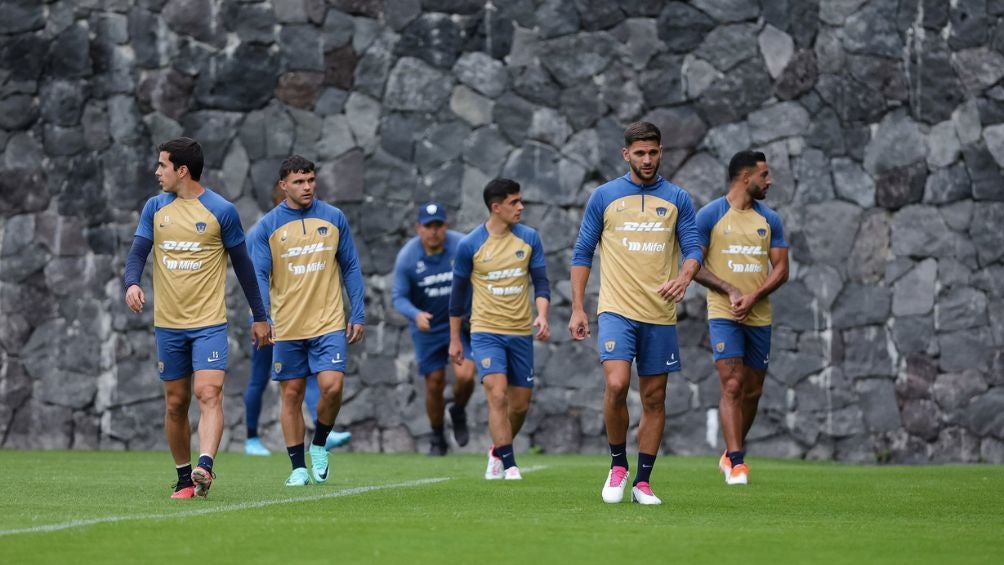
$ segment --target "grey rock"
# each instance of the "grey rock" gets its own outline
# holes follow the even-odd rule
[[[881,93],[866,86],[854,78],[829,74],[822,74],[817,79],[815,90],[824,101],[836,110],[843,121],[848,122],[873,122],[879,120],[883,115],[885,101]]]
[[[364,165],[365,157],[363,151],[356,148],[341,155],[329,164],[325,163],[319,167],[318,178],[318,185],[328,189],[321,195],[328,200],[338,203],[361,202],[364,198]]]
[[[181,35],[187,35],[203,43],[213,44],[218,47],[222,46],[223,35],[218,32],[218,25],[211,0],[168,0],[161,11],[161,15],[169,27],[175,32]]]
[[[401,38],[396,47],[397,55],[415,57],[435,67],[442,69],[449,69],[455,63],[463,41],[461,29],[451,17],[442,13],[423,13],[413,20],[401,30]]]
[[[971,99],[959,105],[952,113],[951,120],[955,126],[957,138],[962,145],[968,145],[977,142],[980,138],[980,133],[982,129],[981,121],[976,100]]]
[[[907,101],[909,97],[909,85],[901,63],[891,59],[859,55],[849,55],[847,59],[847,67],[852,77],[859,81],[870,90],[880,94],[886,101]]]
[[[801,281],[791,280],[772,294],[771,299],[775,326],[785,326],[797,331],[816,330],[823,328],[823,319],[814,296]]]
[[[819,3],[819,20],[832,26],[841,26],[847,17],[855,13],[867,0],[831,0],[833,1]]]
[[[624,62],[630,65],[636,71],[641,71],[647,68],[650,59],[663,49],[658,38],[658,33],[655,19],[649,18],[629,18],[621,23],[617,28],[613,30],[613,34],[626,46],[626,53],[627,57]]]
[[[939,366],[944,372],[958,372],[968,369],[973,369],[985,371],[989,368],[992,358],[993,337],[988,327],[984,326],[951,332],[938,334],[938,342],[941,355]]]
[[[379,125],[379,118],[382,109],[380,103],[367,96],[354,92],[349,97],[346,103],[345,112],[357,144],[369,153],[376,146],[377,136],[377,129]]]
[[[834,191],[829,168],[829,164],[822,152],[816,149],[808,149],[795,159],[792,166],[792,171],[797,181],[794,204],[801,205],[814,204],[834,199]]]
[[[491,177],[498,175],[506,161],[506,157],[513,148],[505,139],[496,127],[483,127],[477,129],[465,140],[463,154],[464,161],[473,165]]]
[[[673,177],[672,182],[683,188],[690,194],[694,201],[695,206],[699,208],[721,195],[725,184],[727,175],[725,167],[716,159],[709,154],[703,152],[696,154],[686,161]]]
[[[611,66],[596,81],[599,85],[602,99],[612,109],[617,119],[624,123],[635,121],[644,109],[644,96],[635,79],[634,73],[622,66]]]
[[[479,127],[490,123],[494,105],[492,101],[463,85],[459,85],[453,89],[450,99],[450,108],[453,113],[460,117],[472,127]]]
[[[519,96],[507,92],[497,100],[494,109],[493,121],[512,143],[521,144],[525,138],[531,122],[534,109],[534,105]]]
[[[769,24],[763,28],[758,37],[758,43],[768,71],[772,78],[778,79],[791,60],[794,54],[794,41],[789,35]]]
[[[150,135],[150,139],[159,143],[182,136],[184,131],[181,125],[173,119],[169,118],[158,112],[151,112],[142,118]],[[98,124],[106,128],[102,131],[97,132],[98,137],[96,138],[101,148],[106,147],[111,143],[110,134],[106,133],[108,128],[107,124]],[[90,142],[92,138],[88,133],[86,117],[87,115],[85,109],[85,134]]]
[[[166,69],[162,71],[153,71],[145,74],[138,83],[137,94],[140,109],[145,113],[155,110],[175,120],[180,119],[190,106],[194,83],[193,79],[172,69]]]
[[[414,159],[414,144],[432,124],[428,116],[411,113],[390,112],[382,117],[380,127],[380,148],[395,156],[408,162]]]
[[[530,202],[549,202],[560,205],[568,205],[577,201],[577,193],[585,174],[585,169],[577,165],[572,165],[570,161],[565,161],[566,166],[562,169],[560,154],[551,147],[541,144],[530,142],[511,153],[502,170],[502,176],[519,180],[524,198]]]
[[[519,95],[536,104],[552,106],[559,96],[561,88],[553,79],[548,71],[538,63],[512,68],[510,81],[512,90]]]
[[[837,269],[827,265],[814,265],[811,269],[807,269],[805,273],[802,277],[804,284],[811,290],[817,301],[816,306],[819,311],[829,311],[834,301],[839,294],[843,286],[843,281],[841,276]]]
[[[751,113],[748,118],[752,141],[757,144],[769,142],[779,138],[800,135],[807,132],[810,121],[808,113],[802,106],[794,102],[783,102]]]
[[[752,64],[738,66],[731,72],[716,80],[704,91],[697,103],[707,122],[713,125],[738,121],[748,113],[761,105],[770,95],[771,84],[770,77],[762,67]]]
[[[236,32],[238,38],[243,42],[255,42],[269,44],[275,42],[276,13],[269,5],[258,3],[253,4],[243,3],[237,3],[228,5],[229,10],[224,18],[227,27]]]
[[[965,287],[953,287],[941,293],[934,308],[936,329],[940,331],[951,331],[983,326],[988,323],[988,302],[986,296],[982,291]]]
[[[927,352],[933,347],[937,347],[932,316],[906,316],[897,318],[892,328],[893,339],[897,346],[898,351],[902,354],[919,353]]]
[[[558,103],[559,109],[575,130],[582,130],[593,126],[599,117],[607,113],[608,108],[600,94],[598,87],[592,83],[587,83],[580,86],[572,87],[562,91]]]
[[[925,158],[926,148],[925,140],[917,124],[903,113],[894,112],[882,120],[874,137],[869,143],[865,151],[864,167],[870,174],[879,174],[895,168],[909,165]]]
[[[843,36],[835,28],[825,27],[820,32],[813,48],[818,72],[832,74],[840,72],[844,67],[846,60],[846,53],[844,49],[842,40]]]
[[[992,436],[998,439],[1004,439],[1004,389],[994,388],[971,401],[966,411],[967,415],[966,427],[974,433],[980,436]]]
[[[965,167],[960,163],[948,168],[935,170],[927,179],[923,201],[926,203],[943,204],[954,202],[971,197],[970,180]]]
[[[81,22],[68,28],[53,39],[49,51],[49,63],[46,72],[52,76],[63,78],[80,78],[92,76],[93,71],[92,62],[90,56],[90,47],[89,32]]]
[[[988,307],[991,331],[994,338],[994,344],[999,347],[1004,345],[1004,303],[1000,302],[991,302]]]
[[[39,109],[37,101],[32,96],[24,95],[13,95],[0,100],[0,128],[11,131],[16,131],[23,130],[35,121],[39,115]]]
[[[616,4],[611,4],[603,0],[574,0],[577,9],[579,13],[580,22],[583,29],[592,31],[610,28],[621,22],[624,18],[624,14]]]
[[[695,110],[688,106],[679,106],[672,108],[659,108],[646,114],[642,119],[656,125],[663,132],[663,148],[691,148],[696,146],[703,138],[708,128]]]
[[[973,197],[978,200],[1004,200],[1004,192],[1001,188],[1004,178],[999,167],[984,143],[974,143],[963,148],[964,161],[971,180]]]
[[[758,6],[750,3],[739,0],[727,0],[723,1],[707,0],[696,0],[692,3],[696,8],[704,12],[719,22],[727,23],[755,19],[759,14]]]
[[[216,59],[216,63],[204,71],[199,73],[195,88],[195,98],[203,106],[225,110],[246,111],[261,107],[269,100],[273,93],[279,66],[278,56],[266,46],[253,43],[240,43],[231,55]]]
[[[873,55],[882,57],[895,58],[901,55],[903,48],[902,41],[895,25],[891,5],[883,3],[870,3],[846,19],[844,25],[844,48],[851,53]]]
[[[275,92],[276,99],[292,107],[308,110],[312,109],[322,89],[325,78],[325,75],[319,72],[303,71],[293,71],[280,75]]]
[[[325,66],[322,37],[315,26],[307,24],[299,25],[283,25],[279,33],[278,44],[280,52],[280,70],[285,71],[323,71]]]
[[[49,46],[48,38],[44,38],[37,34],[26,33],[9,37],[0,48],[0,62],[14,80],[7,79],[8,83],[0,87],[0,92],[5,95],[11,93],[9,89],[13,89],[18,81],[34,81],[39,78],[44,68]]]
[[[704,137],[704,143],[718,158],[723,164],[727,164],[732,157],[738,152],[749,148],[751,144],[751,138],[748,124],[744,121],[732,124],[723,124],[710,129]]]
[[[722,72],[716,69],[711,63],[688,54],[683,60],[683,64],[680,70],[682,77],[681,91],[685,98],[694,99],[698,98],[714,83],[725,76]]]
[[[741,62],[754,58],[757,54],[757,44],[754,40],[757,30],[756,24],[743,23],[738,24],[725,25],[717,27],[706,36],[699,47],[694,51],[695,55],[711,63],[719,70],[725,72],[730,70]]]
[[[88,94],[85,83],[78,81],[55,80],[43,86],[40,94],[41,102],[40,111],[43,119],[53,124],[66,127],[79,124],[85,101]]]
[[[112,138],[119,143],[129,145],[138,145],[143,139],[143,130],[140,125],[142,121],[134,98],[130,96],[117,95],[112,97],[108,100],[109,120],[109,128]]]
[[[847,376],[852,377],[881,376],[894,376],[895,372],[892,359],[889,352],[890,348],[889,339],[883,326],[867,326],[865,327],[849,329],[844,332],[844,341],[846,345],[843,363],[843,369]]]
[[[46,124],[43,129],[43,146],[47,154],[59,156],[71,156],[80,152],[85,149],[85,144],[83,130],[79,127],[63,127]]]
[[[43,148],[37,139],[33,136],[26,132],[21,132],[10,137],[3,155],[3,160],[5,167],[9,169],[22,168],[37,168],[41,165],[43,157]]]
[[[927,174],[926,164],[918,162],[908,166],[894,168],[878,175],[876,181],[876,203],[880,206],[892,210],[896,210],[905,206],[921,202],[925,189]]]
[[[920,262],[910,271],[896,282],[893,287],[892,314],[897,317],[904,316],[925,315],[931,312],[934,306],[935,287],[937,276],[937,262],[930,258]]]
[[[421,179],[421,185],[418,189],[424,198],[441,202],[450,207],[457,207],[461,204],[464,167],[460,160],[452,160],[443,164],[438,168],[431,171]],[[420,198],[418,193],[415,198]]]
[[[393,30],[397,31],[401,30],[421,13],[421,0],[384,0],[383,8],[385,21]]]
[[[308,19],[306,0],[291,0],[283,2],[277,2],[273,8],[277,21],[284,24],[299,24],[306,23]]]
[[[963,85],[970,93],[975,95],[998,82],[1004,75],[1004,55],[996,51],[983,47],[956,51],[952,57],[952,63]]]
[[[982,439],[980,443],[980,462],[998,464],[1004,462],[1004,442],[990,437]]]
[[[875,184],[872,179],[857,162],[846,158],[836,158],[831,160],[831,168],[835,193],[839,197],[854,203],[864,208],[875,206]]]
[[[410,57],[402,57],[394,66],[389,77],[384,102],[388,108],[400,110],[423,111],[434,111],[441,107],[448,98],[452,89],[452,80],[448,75],[430,66],[418,59]]]
[[[827,360],[821,356],[796,352],[780,351],[772,356],[770,366],[771,375],[785,384],[789,387],[793,387],[797,385],[804,379],[826,368]]]
[[[854,205],[838,201],[831,201],[818,204],[812,204],[805,207],[805,225],[813,227],[804,234],[812,260],[834,266],[842,265],[851,252],[853,239],[857,232],[861,215],[861,209]]]
[[[833,327],[838,329],[849,328],[884,322],[890,313],[891,301],[891,294],[888,288],[882,286],[864,285],[853,283],[846,285],[836,301],[833,309],[831,322]]]
[[[999,260],[1004,256],[1004,234],[999,228],[1004,220],[1004,203],[998,202],[989,202],[976,207],[973,214],[973,220],[970,230],[972,242],[975,246],[980,265],[984,266]]]
[[[954,246],[950,231],[942,218],[935,208],[927,206],[911,205],[902,209],[894,215],[892,227],[892,250],[895,255],[902,256],[927,257],[935,257],[953,252]]]
[[[1004,124],[999,124],[986,127],[983,131],[983,136],[987,149],[993,157],[998,166],[1003,166],[1004,160]]]
[[[673,1],[665,4],[657,19],[657,27],[659,31],[659,36],[669,50],[674,53],[685,53],[691,51],[699,45],[704,37],[715,27],[714,21],[698,9],[683,2]]]
[[[97,380],[85,376],[100,372],[100,335],[80,333],[75,339],[70,336],[66,321],[59,319],[48,321],[36,327],[22,354],[27,372],[35,379],[34,395],[40,400],[50,403],[68,407],[83,408],[93,401],[97,386]],[[75,355],[71,358],[51,355],[55,348]],[[64,380],[67,375],[75,376],[70,381]]]
[[[322,130],[322,136],[317,145],[318,159],[323,160],[329,160],[338,157],[356,146],[348,119],[341,113],[324,118]]]
[[[314,112],[319,115],[325,117],[341,113],[348,98],[348,92],[337,88],[327,88],[322,91],[314,106]]]
[[[4,34],[12,34],[37,30],[45,27],[45,17],[44,6],[28,0],[14,0],[9,2],[5,2],[0,9],[0,32]]]
[[[870,210],[864,214],[847,266],[847,275],[850,280],[868,284],[877,283],[883,278],[886,258],[889,254],[890,239],[889,214],[880,210]]]
[[[573,131],[566,118],[555,110],[548,108],[538,108],[534,112],[530,126],[530,129],[527,134],[529,138],[550,144],[555,147],[561,147]]]
[[[615,38],[607,32],[594,32],[560,37],[542,42],[542,46],[550,55],[540,61],[563,87],[568,87],[599,74],[607,67],[617,46]]]
[[[782,100],[791,100],[809,92],[815,84],[818,76],[816,55],[813,50],[801,49],[796,51],[777,79],[774,89],[775,94]]]
[[[922,49],[918,49],[908,60],[907,75],[910,79],[910,90],[917,94],[911,98],[911,113],[916,119],[933,124],[949,118],[955,110],[965,99],[965,93],[961,83],[950,62],[950,51],[942,38],[938,36],[928,36],[925,40]]]
[[[951,29],[948,39],[950,48],[956,50],[978,45],[986,40],[988,25],[985,0],[959,0],[949,12],[949,17]]]
[[[901,410],[901,417],[904,429],[911,434],[932,442],[937,438],[940,428],[940,411],[932,401],[924,399],[908,400],[903,403]]]
[[[470,129],[460,121],[453,121],[434,125],[425,133],[424,138],[417,142],[415,149],[415,162],[420,170],[427,171],[439,166],[443,163],[453,160],[460,156],[463,150],[463,141],[470,133]]]
[[[931,447],[931,462],[938,463],[960,462],[965,463],[979,463],[981,439],[960,428],[951,427],[941,430],[938,439]]]
[[[574,33],[580,29],[580,24],[578,12],[574,4],[574,0],[545,0],[536,11],[536,22],[540,37],[546,39]]]
[[[968,370],[960,373],[939,374],[931,389],[933,398],[942,409],[951,421],[958,422],[965,417],[966,409],[972,399],[986,392],[989,387],[978,371]]]
[[[182,121],[183,126],[193,139],[197,139],[202,147],[205,162],[208,167],[221,168],[226,149],[237,132],[237,126],[242,118],[241,114],[234,112],[224,112],[207,110],[187,114]],[[114,123],[113,119],[113,137],[115,136]]]
[[[871,432],[876,433],[891,432],[901,428],[901,423],[894,383],[889,379],[862,379],[855,382],[855,388],[860,400],[866,428]]]

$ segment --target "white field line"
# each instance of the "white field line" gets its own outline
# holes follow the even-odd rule
[[[438,483],[451,480],[445,476],[384,485],[356,487],[318,495],[283,499],[270,499],[222,505],[180,512],[123,516],[112,516],[75,520],[26,528],[0,530],[0,537],[23,534],[44,533],[88,526],[105,523],[114,523],[128,521],[177,519],[210,514],[261,508],[270,506],[351,496],[382,490],[412,487]]]

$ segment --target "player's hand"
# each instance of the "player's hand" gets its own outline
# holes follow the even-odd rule
[[[347,344],[353,344],[359,342],[363,339],[364,329],[364,324],[349,324],[347,334]]]
[[[272,328],[267,321],[258,321],[252,323],[252,343],[259,349],[265,347],[274,343],[274,337]]]
[[[533,324],[538,330],[535,336],[538,341],[547,341],[551,334],[549,323],[546,317],[542,316],[539,316],[534,320]]]
[[[128,287],[125,296],[125,302],[133,313],[141,313],[145,304],[145,294],[140,286],[135,284]]]
[[[461,365],[464,361],[464,353],[463,346],[460,340],[451,339],[448,351],[449,356],[457,366]]]
[[[590,330],[587,316],[583,310],[573,310],[569,322],[568,327],[571,337],[575,340],[580,341],[590,337]]]
[[[669,301],[681,302],[691,281],[682,276],[680,276],[664,283],[658,288],[658,293],[664,300]]]
[[[734,289],[728,293],[731,308],[735,308],[743,297],[742,293],[738,289]]]
[[[740,300],[732,305],[732,313],[737,322],[741,322],[745,321],[749,315],[753,306],[756,304],[756,297],[752,294],[749,294],[741,296]]]
[[[426,332],[430,329],[433,316],[431,313],[422,311],[417,314],[415,320],[418,329],[422,332]]]

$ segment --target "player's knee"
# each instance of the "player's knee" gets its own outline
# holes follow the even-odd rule
[[[723,381],[721,389],[722,395],[726,398],[734,400],[740,398],[743,393],[743,388],[738,378],[730,378]]]
[[[173,420],[182,420],[188,418],[188,414],[190,402],[185,398],[181,396],[170,396],[166,398],[166,413],[169,418]]]
[[[608,381],[606,383],[604,393],[607,398],[620,402],[626,401],[627,396],[629,389],[629,383],[625,383],[618,381]]]
[[[657,412],[665,412],[665,390],[655,390],[643,395],[641,399],[643,410],[650,413]]]
[[[280,392],[280,398],[284,404],[288,404],[292,403],[297,405],[302,404],[304,397],[304,389],[296,387],[289,386],[287,387],[283,387]]]

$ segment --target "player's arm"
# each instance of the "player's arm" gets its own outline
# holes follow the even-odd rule
[[[347,294],[349,299],[351,313],[347,333],[347,342],[351,344],[361,341],[363,337],[365,321],[365,291],[358,256],[352,235],[344,215],[339,215],[339,244],[337,254],[338,261]]]
[[[123,284],[125,291],[125,302],[133,313],[140,313],[145,305],[145,295],[141,287],[140,283],[147,258],[152,249],[153,241],[140,235],[136,235],[126,260],[125,271],[123,279]]]
[[[593,257],[602,233],[603,223],[603,207],[598,193],[594,191],[587,204],[573,251],[570,272],[571,296],[571,312],[568,328],[573,339],[582,340],[590,336],[588,317],[584,308],[586,287],[591,271]]]
[[[694,280],[703,286],[713,291],[728,295],[733,302],[743,295],[740,290],[733,285],[715,275],[707,266],[703,266],[695,275]],[[707,248],[701,245],[702,254],[707,255]]]
[[[738,321],[744,321],[748,316],[754,305],[760,300],[768,296],[788,280],[789,272],[789,255],[787,247],[772,247],[769,252],[769,256],[771,263],[771,272],[760,287],[748,294],[742,295],[739,301],[733,302],[731,311]]]
[[[247,252],[246,245],[243,241],[237,245],[227,249],[236,275],[251,309],[253,318],[252,329],[252,341],[259,348],[263,347],[272,342],[272,333],[267,318],[267,314],[256,278],[255,268],[252,261]]]
[[[536,339],[547,342],[551,334],[548,318],[549,304],[551,299],[549,280],[547,275],[546,262],[542,243],[538,234],[534,231],[531,243],[530,275],[534,290],[535,303],[537,311],[537,316],[534,320],[532,325],[537,328]]]
[[[676,229],[676,235],[683,257],[683,264],[678,276],[660,286],[658,293],[667,301],[681,302],[690,283],[701,268],[703,257],[693,204],[689,194],[681,190],[677,198],[678,215]]]
[[[468,300],[471,290],[471,279],[473,267],[473,253],[465,243],[463,239],[458,246],[454,261],[454,265],[449,306],[450,340],[448,354],[457,366],[464,362],[464,356],[462,339],[463,317],[468,314]]]
[[[408,274],[410,262],[406,256],[407,249],[402,249],[396,258],[392,290],[392,304],[405,318],[414,322],[420,331],[426,332],[429,328],[432,316],[428,313],[424,312],[412,303],[410,299],[411,281]]]

